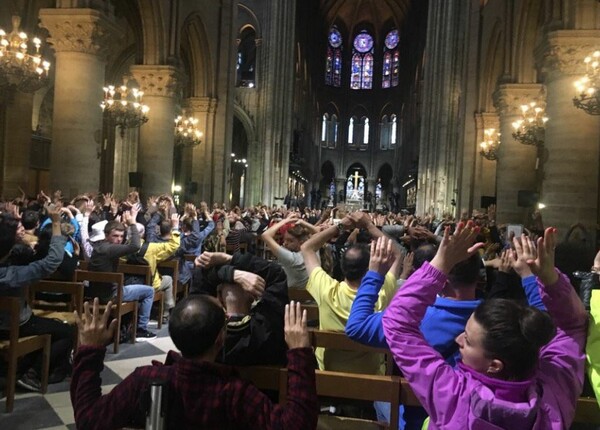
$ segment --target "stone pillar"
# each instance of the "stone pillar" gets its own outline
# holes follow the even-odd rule
[[[197,203],[203,200],[207,202],[211,206],[213,202],[211,200],[211,191],[216,181],[221,178],[214,178],[212,174],[212,162],[214,155],[214,151],[217,144],[215,141],[215,115],[217,108],[217,99],[209,97],[192,97],[185,100],[184,104],[187,109],[187,114],[198,119],[198,127],[204,133],[203,142],[197,147],[193,148],[191,174],[191,180],[198,183],[198,191],[194,199]]]
[[[476,132],[475,131],[476,147],[476,160],[474,180],[472,181],[473,191],[473,208],[479,208],[481,205],[481,196],[496,196],[496,172],[497,160],[489,160],[480,155],[480,144],[485,138],[484,129],[494,128],[500,134],[500,121],[498,113],[490,113],[484,112],[475,114]],[[502,134],[499,139],[502,143],[506,138]]]
[[[546,113],[549,119],[546,125],[545,146],[547,153],[547,160],[544,165],[545,177],[543,183],[541,201],[547,206],[542,212],[545,226],[557,226],[561,233],[565,234],[569,227],[576,223],[582,223],[592,235],[596,233],[598,224],[598,204],[600,119],[574,107],[572,99],[575,95],[573,82],[585,74],[583,59],[594,51],[600,44],[600,30],[559,30],[547,34],[545,40],[536,53],[544,74],[547,93]]]
[[[535,100],[539,101],[543,85],[537,84],[504,84],[499,86],[494,95],[494,104],[500,115],[500,124],[501,142],[497,164],[496,176],[497,218],[498,223],[526,223],[527,208],[520,208],[517,204],[518,190],[525,190],[537,191],[538,187],[536,183],[536,171],[537,147],[524,145],[515,140],[512,136],[513,130],[512,123],[522,117],[520,106]]]
[[[27,192],[32,193],[29,189],[29,182],[30,174],[29,170],[32,135],[32,124],[33,94],[22,93],[16,90],[10,91],[10,101],[5,113],[5,125],[3,128],[5,131],[3,161],[4,159],[3,178],[2,176],[3,186],[2,192],[5,198],[10,198],[22,195],[18,189],[20,187]]]
[[[471,3],[466,1],[438,1],[429,3],[425,57],[424,61],[427,66],[424,70],[421,130],[419,140],[419,174],[416,213],[432,212],[441,217],[442,212],[449,211],[458,186],[458,174],[462,168],[462,147],[461,136],[463,125],[460,120],[461,108],[464,98],[458,96],[462,91],[466,65],[465,37],[468,33]]]
[[[140,88],[144,93],[143,102],[149,106],[148,122],[140,127],[140,142],[138,150],[138,171],[143,173],[143,184],[142,191],[145,196],[162,194],[171,192],[173,177],[174,138],[174,128],[176,87],[179,81],[177,69],[173,66],[161,65],[133,65],[130,70]]]
[[[40,17],[42,24],[50,33],[48,41],[55,49],[55,77],[52,142],[51,149],[51,183],[53,189],[61,189],[66,196],[73,196],[80,193],[98,190],[100,161],[97,152],[97,146],[94,135],[102,132],[102,112],[99,105],[103,98],[102,89],[105,77],[105,54],[109,46],[109,39],[121,34],[121,30],[105,15],[97,10],[87,9],[40,9]]]
[[[260,49],[259,60],[262,65],[257,88],[261,91],[261,100],[259,118],[259,140],[264,141],[264,157],[262,161],[263,177],[263,186],[262,193],[265,203],[269,203],[276,197],[285,195],[288,173],[290,147],[292,138],[292,118],[294,82],[293,57],[288,54],[294,52],[295,34],[295,15],[296,1],[292,0],[268,2],[267,14],[268,18],[264,28],[264,49]]]

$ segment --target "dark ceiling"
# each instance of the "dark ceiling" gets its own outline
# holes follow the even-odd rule
[[[400,28],[405,20],[410,8],[411,0],[320,0],[320,8],[321,16],[324,17],[327,27],[334,24],[343,24],[350,34],[354,33],[354,27],[364,22],[369,22],[373,24],[375,28],[380,29],[387,27],[393,27]]]

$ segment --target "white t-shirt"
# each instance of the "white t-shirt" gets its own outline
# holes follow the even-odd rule
[[[288,288],[293,288],[304,289],[308,281],[308,275],[302,255],[300,252],[293,252],[286,249],[287,248],[280,247],[277,257],[286,274],[288,282]],[[317,258],[319,257],[317,253]]]

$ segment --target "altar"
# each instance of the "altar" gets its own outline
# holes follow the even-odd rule
[[[363,209],[364,205],[365,185],[365,178],[359,175],[358,171],[356,171],[355,174],[348,177],[346,183],[346,198],[345,203],[347,208],[351,211],[359,210]]]

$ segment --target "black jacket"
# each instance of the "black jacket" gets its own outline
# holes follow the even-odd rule
[[[236,269],[254,273],[262,277],[265,281],[266,287],[262,298],[253,306],[249,315],[241,319],[231,320],[228,324],[227,335],[224,348],[221,355],[217,360],[226,364],[239,365],[271,364],[276,365],[283,365],[286,361],[286,346],[283,329],[285,305],[288,303],[287,278],[282,268],[278,263],[266,260],[249,253],[238,253],[234,254],[230,264],[198,271],[193,275],[194,283],[191,289],[191,293],[209,294],[216,296],[218,285],[225,282],[233,283],[233,276]]]

